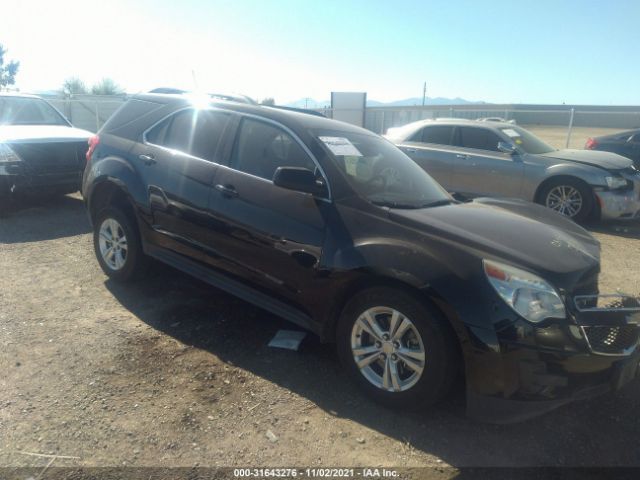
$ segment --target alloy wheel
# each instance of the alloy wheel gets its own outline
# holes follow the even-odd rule
[[[99,247],[102,258],[106,265],[111,269],[116,271],[122,269],[126,263],[128,250],[127,239],[122,227],[114,218],[106,218],[101,224],[99,232]]]
[[[423,342],[417,328],[411,320],[400,312],[392,308],[383,306],[377,306],[368,309],[359,316],[352,327],[351,342],[352,355],[357,366],[361,373],[371,384],[385,391],[394,392],[406,391],[415,385],[421,377],[425,366],[425,350]]]
[[[583,200],[582,195],[579,190],[572,186],[568,185],[558,185],[551,189],[547,195],[545,204],[549,208],[568,217],[574,217],[581,211],[583,204]]]

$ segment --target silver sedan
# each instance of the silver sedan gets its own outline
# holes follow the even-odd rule
[[[589,218],[618,219],[640,218],[640,171],[636,170],[631,160],[613,153],[583,150],[555,149],[525,129],[509,123],[497,122],[480,122],[456,119],[418,121],[398,128],[389,129],[386,136],[448,190],[468,197],[485,196],[512,197],[540,203],[577,221],[583,221]]]

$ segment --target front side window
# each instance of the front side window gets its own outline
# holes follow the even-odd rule
[[[467,148],[491,151],[498,151],[497,145],[501,140],[499,136],[490,130],[482,128],[464,127],[459,127],[459,146]]]
[[[235,169],[268,180],[272,180],[277,167],[300,167],[315,171],[315,163],[292,137],[283,130],[266,122],[245,118],[242,122],[233,152],[230,166]]]
[[[177,113],[169,117],[149,131],[146,136],[147,142],[194,156],[199,158],[218,162],[218,149],[226,126],[230,118],[229,113],[192,109],[188,109]]]
[[[355,192],[360,196],[377,205],[399,208],[422,208],[437,204],[450,202],[451,198],[440,185],[412,160],[390,142],[378,136],[340,131],[315,131],[311,132],[337,166]]]
[[[47,102],[39,98],[15,97],[7,96],[9,97],[0,97],[0,125],[61,125],[68,126],[67,121]]]

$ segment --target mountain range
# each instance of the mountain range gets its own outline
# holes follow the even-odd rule
[[[455,98],[433,97],[426,97],[425,101],[425,105],[451,105],[474,104],[484,104],[487,102],[481,101],[471,101],[457,97]],[[418,106],[422,105],[422,97],[413,97],[405,99],[386,102],[382,102],[374,100],[367,100],[367,106],[371,107],[386,106]],[[311,98],[303,98],[298,100],[284,104],[284,106],[299,108],[321,108],[331,106],[331,100],[318,101]]]

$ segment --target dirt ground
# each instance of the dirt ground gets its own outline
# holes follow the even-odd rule
[[[339,365],[333,348],[308,335],[298,352],[270,348],[266,345],[280,327],[292,327],[276,317],[169,268],[158,265],[145,281],[127,287],[111,283],[101,272],[93,254],[89,222],[79,195],[32,203],[0,221],[0,466],[45,466],[50,459],[31,456],[23,452],[79,457],[56,459],[55,466],[409,466],[640,466],[640,382],[616,394],[573,404],[529,422],[507,426],[480,424],[465,418],[462,394],[455,395],[444,405],[419,413],[394,412],[373,404],[352,387]],[[599,226],[595,232],[603,247],[602,290],[640,292],[640,224]]]
[[[568,127],[528,125],[521,125],[525,128],[541,138],[555,148],[566,148],[566,143]],[[573,127],[568,148],[577,149],[584,149],[585,144],[589,137],[593,137],[612,134],[625,129],[589,127]]]

